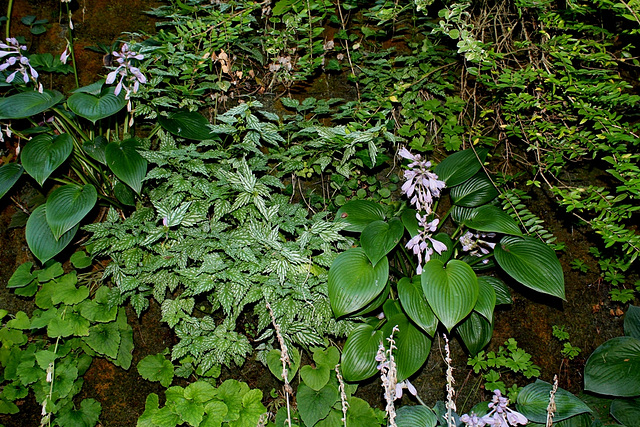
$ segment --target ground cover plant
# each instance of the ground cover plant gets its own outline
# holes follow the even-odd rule
[[[167,389],[149,396],[133,425],[419,426],[534,425],[598,425],[608,419],[554,381],[531,360],[546,349],[521,348],[512,337],[489,351],[494,330],[500,327],[500,305],[513,304],[515,291],[557,305],[568,304],[559,243],[537,210],[532,195],[548,194],[576,227],[584,225],[599,236],[591,252],[594,265],[624,318],[624,335],[601,344],[584,364],[584,391],[606,397],[612,419],[631,426],[638,410],[640,354],[637,301],[638,207],[636,48],[640,11],[636,2],[526,2],[336,1],[218,2],[168,0],[149,12],[157,21],[157,33],[126,33],[108,55],[107,67],[95,83],[67,94],[41,85],[41,73],[77,72],[71,31],[67,49],[49,57],[28,53],[28,40],[10,37],[11,21],[6,22],[7,40],[0,44],[4,94],[0,104],[1,137],[12,147],[0,167],[0,196],[23,207],[26,240],[34,259],[17,267],[6,287],[35,306],[32,312],[0,310],[1,413],[17,414],[25,398],[34,397],[44,425],[96,425],[105,415],[100,401],[83,397],[83,377],[96,357],[103,358]],[[131,324],[156,305],[173,340],[163,353],[147,355],[131,370],[134,346]],[[484,391],[473,395],[478,404],[457,405],[451,346],[461,343]],[[425,403],[414,383],[434,356],[435,341],[443,342],[442,386],[437,399]],[[239,375],[248,362],[256,362],[282,386],[266,392]],[[582,353],[562,326],[552,327],[563,358],[578,363]],[[344,97],[307,97],[299,88],[315,84],[342,84]],[[27,179],[45,195],[40,206],[21,205],[18,191]],[[25,17],[32,37],[46,31],[47,21]],[[75,3],[63,2],[64,19],[73,30]],[[378,387],[372,398],[361,393],[373,380]],[[586,274],[590,267],[576,259],[571,267]],[[80,244],[87,252],[68,251]]]

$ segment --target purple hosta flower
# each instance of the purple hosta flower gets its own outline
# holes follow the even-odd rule
[[[106,80],[106,84],[113,84],[119,74],[120,77],[114,93],[117,97],[123,89],[126,91],[125,99],[129,100],[131,93],[137,93],[140,84],[144,84],[148,81],[140,69],[132,65],[132,59],[139,60],[145,59],[143,55],[129,50],[128,44],[124,42],[120,52],[111,52],[114,58],[119,65],[115,70],[109,73]],[[129,101],[128,109],[131,110],[131,104]]]
[[[7,57],[4,63],[0,64],[0,71],[4,71],[11,67],[17,68],[6,78],[6,82],[10,83],[14,80],[18,73],[22,75],[22,79],[26,85],[30,80],[36,83],[39,75],[35,69],[30,65],[29,60],[26,56],[23,56],[22,51],[26,51],[26,46],[20,45],[16,38],[7,38],[5,43],[0,42],[0,58]],[[38,89],[42,92],[41,84]]]
[[[483,427],[485,424],[479,416],[472,412],[469,416],[469,414],[465,414],[460,417],[460,421],[464,422],[466,427]]]
[[[428,222],[428,215],[421,216],[418,212],[416,216],[420,228],[419,233],[415,236],[406,244],[406,248],[412,251],[418,258],[418,266],[416,271],[417,275],[422,273],[422,265],[430,260],[430,258],[434,251],[440,254],[447,249],[445,244],[431,237],[431,234],[437,230],[439,219]],[[432,243],[430,246],[428,242]]]
[[[493,238],[497,235],[494,233],[481,233],[475,234],[468,231],[459,238],[463,251],[467,252],[471,255],[480,257],[489,254],[495,247],[496,243],[482,240],[486,238]],[[484,261],[486,264],[487,260]]]
[[[409,169],[404,172],[405,182],[402,187],[402,193],[407,195],[410,199],[410,203],[419,211],[424,211],[429,215],[433,209],[431,209],[434,199],[439,197],[441,191],[446,185],[444,181],[439,180],[437,175],[430,171],[431,166],[431,162],[422,159],[420,154],[413,155],[404,147],[399,150],[399,156],[412,161],[408,164]]]
[[[522,414],[509,408],[508,409],[509,399],[502,396],[500,390],[495,389],[492,401],[487,405],[491,410],[488,414],[482,417],[477,425],[481,427],[485,425],[495,427],[502,427],[515,426],[519,424],[526,425],[528,421],[526,417]]]
[[[407,389],[409,393],[415,396],[417,395],[417,391],[415,387],[410,383],[408,379],[405,379],[405,380],[396,384],[395,393],[395,400],[397,400],[401,398],[403,394],[403,389]]]

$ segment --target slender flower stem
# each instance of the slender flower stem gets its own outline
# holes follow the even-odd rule
[[[9,0],[7,8],[7,19],[5,31],[5,35],[7,39],[10,38],[10,30],[11,18],[12,12],[13,0]]]

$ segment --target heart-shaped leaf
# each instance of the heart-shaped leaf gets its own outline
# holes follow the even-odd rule
[[[328,382],[330,378],[330,371],[327,367],[323,366],[313,367],[309,365],[303,365],[300,370],[301,377],[305,384],[313,390],[318,391],[324,387]]]
[[[137,141],[134,139],[128,139],[123,141],[117,141],[109,143],[105,150],[105,156],[107,164],[114,174],[122,181],[128,185],[139,194],[142,186],[142,181],[146,175],[147,165],[147,161],[137,152]]]
[[[404,277],[397,283],[398,296],[404,310],[412,321],[416,323],[421,328],[429,335],[433,337],[437,328],[438,320],[428,304],[420,283],[420,276],[414,276],[414,280]]]
[[[313,352],[313,357],[314,361],[318,367],[325,367],[330,370],[333,370],[340,360],[340,351],[335,347],[331,346],[326,349],[316,348]]]
[[[520,236],[522,233],[516,221],[507,213],[498,207],[490,205],[484,205],[473,210],[469,219],[462,221],[462,224],[472,229],[484,232],[493,232]]]
[[[107,139],[104,136],[100,135],[92,140],[86,141],[83,144],[83,149],[89,156],[103,164],[106,165],[106,160],[105,153],[106,147],[109,143]]]
[[[516,410],[521,413],[530,421],[545,424],[547,417],[547,408],[549,404],[549,396],[552,389],[552,385],[538,379],[536,382],[528,385],[518,392]],[[579,414],[591,412],[591,408],[575,396],[564,389],[558,388],[555,394],[555,399],[556,409],[553,420],[554,422],[561,421]]]
[[[78,229],[79,225],[77,225],[65,233],[58,239],[55,238],[46,220],[46,205],[41,205],[33,211],[28,220],[25,231],[25,235],[29,248],[40,261],[44,263],[63,250],[72,240]]]
[[[422,287],[429,304],[436,315],[449,331],[471,312],[476,303],[479,291],[476,274],[467,263],[457,260],[451,260],[446,265],[438,260],[431,260],[425,264],[421,277]]]
[[[26,144],[22,151],[21,156],[22,163],[25,170],[30,175],[41,185],[51,174],[56,169],[69,157],[73,150],[73,142],[72,138],[69,134],[65,133],[54,137],[49,134],[41,134],[36,136]]]
[[[383,331],[375,330],[371,325],[363,324],[354,329],[349,335],[343,349],[341,366],[344,379],[349,382],[355,382],[364,380],[374,375],[377,371],[377,366],[378,362],[375,359],[380,344],[383,340]]]
[[[300,416],[306,425],[313,426],[320,420],[326,417],[330,412],[332,407],[339,399],[339,393],[337,388],[333,385],[329,384],[317,391],[314,390],[304,384],[300,384],[296,395],[298,404],[298,409]]]
[[[626,426],[631,426],[637,423],[640,418],[640,397],[635,399],[616,399],[611,403],[610,412],[611,414],[617,421]]]
[[[493,320],[493,314],[496,303],[496,293],[492,285],[485,280],[481,280],[478,277],[479,292],[478,299],[474,308],[474,311],[478,313],[484,317],[488,322],[492,324]]]
[[[389,269],[388,259],[384,257],[374,268],[362,248],[352,248],[337,256],[329,269],[328,282],[329,300],[334,313],[338,317],[355,312],[363,308],[384,290],[388,279]]]
[[[409,406],[408,404],[399,408],[397,411],[396,423],[398,427],[435,427],[437,424],[437,418],[433,411],[429,407],[420,405]]]
[[[217,138],[217,135],[210,130],[208,120],[200,114],[196,112],[179,111],[171,114],[167,117],[162,116],[158,116],[158,124],[163,128],[173,134],[186,139],[199,141]]]
[[[449,156],[434,168],[434,172],[437,174],[439,179],[445,181],[448,187],[450,188],[460,184],[474,176],[480,169],[488,153],[488,149],[478,149],[474,152],[473,148],[457,152]]]
[[[385,339],[391,336],[393,327],[397,326],[398,330],[392,334],[397,348],[393,353],[397,366],[397,380],[400,382],[411,376],[420,369],[427,359],[431,346],[431,339],[423,332],[415,327],[404,314],[401,313],[389,318],[383,329],[383,335]]]
[[[23,172],[23,167],[16,163],[9,163],[0,167],[0,198],[4,196],[13,186],[21,176]]]
[[[485,172],[481,170],[470,179],[457,186],[453,187],[450,192],[453,203],[460,206],[470,207],[474,207],[482,205],[494,199],[499,193]]]
[[[281,358],[282,355],[281,350],[273,349],[267,355],[267,365],[274,376],[281,381],[284,381],[282,374],[283,372],[283,364]],[[291,381],[297,372],[300,365],[301,357],[299,352],[296,347],[288,346],[288,353],[291,364],[286,366],[288,379]]]
[[[546,244],[534,238],[526,237],[504,236],[494,250],[494,256],[501,268],[517,281],[534,290],[560,298],[565,300],[564,278],[561,265],[554,251]]]
[[[97,192],[94,186],[90,184],[80,187],[74,184],[68,184],[55,189],[49,196],[46,203],[46,219],[55,237],[58,239],[66,232],[78,224],[89,212],[95,205],[97,201]]]
[[[102,91],[100,96],[95,95],[83,92],[77,92],[73,94],[68,98],[67,103],[69,109],[79,116],[88,119],[94,123],[99,120],[113,115],[122,109],[128,102],[125,98],[124,93],[114,96],[115,87],[109,87]]]
[[[464,320],[464,321],[456,327],[456,330],[460,336],[470,354],[475,355],[483,349],[491,340],[493,329],[491,324],[483,317],[474,311]]]
[[[624,397],[634,397],[640,395],[640,339],[624,336],[614,338],[599,346],[590,356],[585,366],[585,390],[606,395]]]
[[[0,102],[0,120],[11,119],[16,119],[27,118],[40,113],[52,107],[58,103],[63,99],[63,95],[57,91],[44,90],[43,93],[36,91],[30,91],[17,94],[4,98]]]
[[[388,222],[382,221],[375,221],[366,226],[361,235],[361,245],[369,259],[374,266],[396,246],[402,237],[404,231],[404,227],[400,219],[396,218],[391,218]]]
[[[346,231],[358,232],[362,232],[366,226],[372,222],[385,219],[386,217],[382,206],[378,203],[366,200],[354,200],[348,202],[340,208],[336,214],[336,221],[343,222],[348,224],[345,228]]]

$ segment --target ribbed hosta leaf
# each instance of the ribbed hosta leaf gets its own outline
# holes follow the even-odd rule
[[[402,237],[404,231],[404,227],[400,219],[396,218],[391,218],[388,222],[382,221],[375,221],[366,226],[361,235],[361,246],[374,266],[396,246]]]
[[[485,280],[480,280],[480,276],[478,279],[479,291],[478,299],[474,310],[485,318],[488,322],[492,324],[493,320],[493,314],[496,303],[496,293],[492,285]]]
[[[23,167],[16,163],[9,163],[0,167],[0,198],[4,196],[8,192],[21,176],[23,172]]]
[[[478,149],[475,153],[472,149],[467,149],[450,155],[434,168],[434,172],[437,174],[439,179],[445,181],[448,188],[450,188],[460,184],[474,176],[481,168],[482,163],[485,159],[488,153],[488,149]],[[478,156],[476,158],[476,152]]]
[[[453,203],[456,205],[468,207],[474,207],[482,205],[494,199],[498,194],[498,192],[484,171],[479,171],[475,176],[461,184],[452,188],[450,193]]]
[[[398,330],[393,334],[395,343],[397,348],[393,353],[398,368],[397,379],[400,382],[409,377],[419,370],[426,360],[429,354],[431,346],[431,339],[423,332],[415,327],[404,314],[401,313],[389,318],[383,329],[383,336],[386,340],[391,334],[394,326],[398,326]]]
[[[456,260],[451,260],[445,266],[440,260],[430,260],[424,267],[421,277],[423,291],[432,309],[436,315],[449,331],[471,312],[476,303],[479,291],[476,274],[467,263]]]
[[[530,421],[545,424],[547,415],[547,408],[549,404],[549,397],[552,385],[538,379],[536,382],[528,385],[518,393],[516,407],[518,412],[523,414]],[[553,419],[554,423],[582,413],[591,412],[591,409],[582,401],[572,394],[558,387],[555,397],[556,411]]]
[[[147,162],[137,151],[137,141],[134,139],[126,139],[128,140],[112,142],[108,144],[105,150],[105,156],[108,166],[118,178],[128,185],[139,194],[143,183],[142,182],[146,174]]]
[[[437,424],[437,418],[434,412],[429,407],[421,405],[416,405],[412,406],[406,405],[399,408],[397,411],[396,423],[398,427],[435,427]]]
[[[564,278],[562,268],[554,251],[547,245],[534,238],[526,237],[504,236],[494,250],[494,256],[501,268],[517,281],[534,290],[560,298],[565,300]]]
[[[344,222],[348,224],[344,230],[355,232],[362,232],[366,226],[375,221],[382,220],[386,218],[383,208],[379,203],[365,200],[355,200],[347,203],[340,208],[336,214],[336,221]]]
[[[518,225],[510,215],[498,207],[490,205],[485,205],[477,208],[472,211],[470,218],[462,221],[463,224],[468,227],[475,230],[485,232],[492,232],[515,235],[521,235],[522,233]]]
[[[40,113],[52,107],[61,101],[64,97],[61,93],[56,91],[44,90],[43,93],[36,91],[29,91],[13,95],[0,100],[0,120],[11,119],[16,119],[27,118]]]
[[[615,337],[600,346],[593,352],[587,361],[585,368],[585,390],[606,395],[624,397],[640,396],[640,340],[635,337]]]
[[[630,305],[625,315],[624,322],[624,331],[626,336],[631,336],[640,339],[640,307],[632,305]]]
[[[414,276],[414,280],[405,277],[400,280],[397,285],[398,292],[398,296],[404,310],[412,321],[414,322],[428,334],[433,337],[437,328],[438,320],[429,305],[424,294],[420,281],[420,276]]]
[[[35,256],[43,263],[47,261],[64,249],[72,240],[78,229],[78,224],[61,236],[60,239],[56,239],[46,220],[46,205],[41,205],[33,211],[28,220],[26,225],[25,234],[28,246]]]
[[[68,184],[55,189],[49,196],[46,203],[46,219],[54,235],[57,239],[70,229],[78,224],[95,205],[97,200],[97,191],[93,185],[89,184],[82,187],[72,184]]]
[[[487,345],[491,340],[493,329],[491,324],[483,317],[474,311],[464,320],[464,321],[456,327],[456,330],[462,339],[467,349],[471,355],[475,355]]]
[[[388,280],[389,266],[387,258],[383,258],[374,268],[362,248],[352,248],[340,254],[331,265],[328,278],[328,287],[330,303],[334,313],[338,317],[355,312],[363,308],[383,291]]]
[[[375,330],[372,326],[364,324],[359,326],[350,333],[343,349],[341,366],[343,375],[345,380],[351,382],[361,381],[372,376],[377,372],[377,366],[378,362],[375,359],[380,344],[383,340],[383,331]]]
[[[86,153],[94,159],[105,165],[106,165],[105,150],[109,142],[104,136],[100,135],[91,140],[83,142],[83,148]]]
[[[635,399],[615,399],[611,404],[610,413],[617,421],[626,426],[631,426],[638,423],[640,419],[640,397]]]
[[[125,98],[124,91],[117,96],[114,95],[115,87],[108,87],[102,91],[101,96],[96,96],[89,93],[79,92],[74,93],[68,98],[67,103],[69,109],[79,116],[87,119],[95,123],[96,121],[113,115],[122,109],[128,102]]]
[[[501,280],[497,278],[490,276],[478,276],[478,283],[484,282],[492,286],[494,290],[496,298],[495,305],[506,304],[511,304],[512,300],[510,291],[506,284]]]
[[[208,127],[210,124],[208,120],[200,114],[196,112],[179,111],[171,114],[167,117],[161,116],[158,117],[158,124],[166,130],[173,134],[183,138],[199,141],[217,138],[217,135]]]
[[[21,154],[21,158],[24,169],[30,175],[41,185],[51,174],[56,169],[68,158],[73,149],[73,141],[69,134],[65,133],[54,137],[49,134],[41,134],[36,136],[26,144]]]

